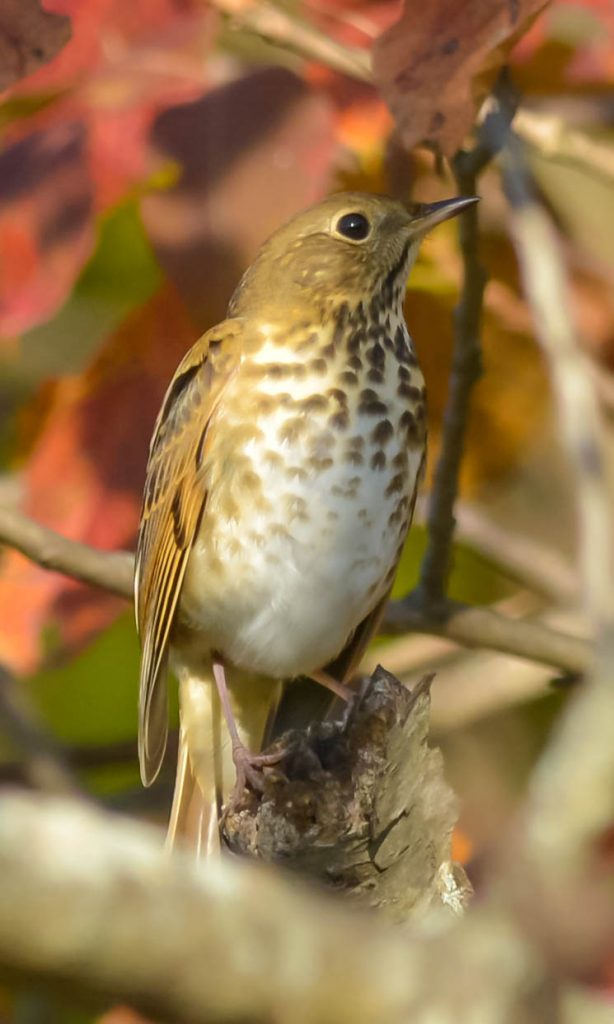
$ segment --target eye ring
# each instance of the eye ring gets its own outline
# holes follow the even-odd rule
[[[336,223],[335,230],[342,237],[352,241],[364,241],[369,235],[371,230],[371,226],[366,216],[362,213],[358,211],[352,211],[341,216]]]

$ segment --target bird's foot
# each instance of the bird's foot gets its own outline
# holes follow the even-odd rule
[[[246,787],[251,787],[256,793],[262,793],[264,789],[264,783],[263,768],[276,765],[285,758],[286,752],[283,748],[266,753],[254,754],[242,745],[234,745],[233,750],[233,760],[236,772],[236,780],[228,809],[236,807],[242,798]]]

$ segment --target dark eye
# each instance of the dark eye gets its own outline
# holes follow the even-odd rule
[[[370,225],[368,219],[362,214],[358,212],[352,212],[344,215],[339,219],[336,225],[336,231],[342,236],[352,240],[360,241],[365,239],[368,235],[370,231]]]

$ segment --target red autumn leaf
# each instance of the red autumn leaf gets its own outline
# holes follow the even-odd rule
[[[549,0],[474,0],[469,5],[462,0],[434,0],[420,4],[407,0],[400,20],[375,41],[373,55],[374,73],[408,147],[427,142],[450,156],[460,145],[473,123],[478,104],[485,95],[511,47],[533,22]]]
[[[104,549],[131,548],[135,538],[148,442],[162,395],[175,366],[196,335],[175,292],[168,286],[125,322],[83,374],[64,379],[53,385],[44,426],[24,472],[24,512],[71,538],[85,541]],[[19,672],[33,671],[44,655],[45,631],[54,633],[62,648],[75,649],[111,621],[123,606],[122,602],[56,574],[47,573],[12,550],[4,556],[0,576],[0,660]]]
[[[262,241],[295,211],[322,197],[330,185],[332,163],[337,150],[332,107],[327,99],[309,89],[301,79],[286,69],[268,68],[242,77],[192,103],[179,106],[162,113],[153,127],[152,142],[163,159],[176,161],[183,169],[176,186],[147,196],[142,205],[145,228],[163,266],[178,287],[198,325],[204,329],[223,317],[230,294]]]
[[[172,104],[199,95],[204,88],[203,56],[213,16],[194,0],[134,0],[129,5],[118,0],[55,0],[55,7],[72,16],[73,37],[55,61],[11,90],[11,98],[55,95],[55,99],[28,118],[11,122],[3,133],[4,151],[0,161],[0,310],[0,337],[19,333],[48,318],[65,299],[90,252],[93,234],[93,215],[122,199],[127,190],[147,178],[156,167],[149,145],[150,126],[159,112]],[[61,238],[49,236],[48,225],[59,225]],[[55,151],[68,140],[61,160]]]
[[[51,315],[63,300],[92,248],[94,236],[91,214],[93,193],[88,171],[84,129],[78,124],[61,124],[33,133],[0,154],[0,338],[18,334]]]
[[[23,95],[76,88],[81,83],[87,85],[93,75],[101,68],[122,67],[136,54],[138,60],[143,51],[164,58],[166,51],[186,39],[186,30],[202,23],[202,4],[197,0],[133,0],[129,3],[116,0],[46,0],[46,7],[70,19],[72,33],[70,41],[53,62],[22,83],[11,94]],[[183,73],[189,73],[189,65]],[[196,42],[203,42],[198,36]],[[150,73],[156,69],[149,67]]]
[[[43,10],[38,0],[3,0],[0,12],[0,90],[4,90],[15,82],[35,72],[43,65],[52,60],[55,56],[69,40],[71,32],[69,19]]]
[[[149,127],[160,110],[201,93],[206,84],[203,56],[207,53],[212,27],[212,15],[196,0],[134,0],[129,4],[119,0],[55,0],[55,6],[70,14],[73,26],[73,38],[56,61],[11,92],[14,97],[51,92],[59,93],[56,102],[38,112],[33,121],[36,126],[78,120],[85,126],[97,209],[101,210],[121,197],[129,187],[142,180],[151,170],[147,141]],[[8,136],[11,140],[30,130],[29,123],[10,125]]]

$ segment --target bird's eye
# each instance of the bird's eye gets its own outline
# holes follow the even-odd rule
[[[339,235],[354,241],[362,241],[368,237],[370,230],[370,225],[368,220],[362,213],[356,212],[351,212],[341,216],[336,225],[336,230]]]

